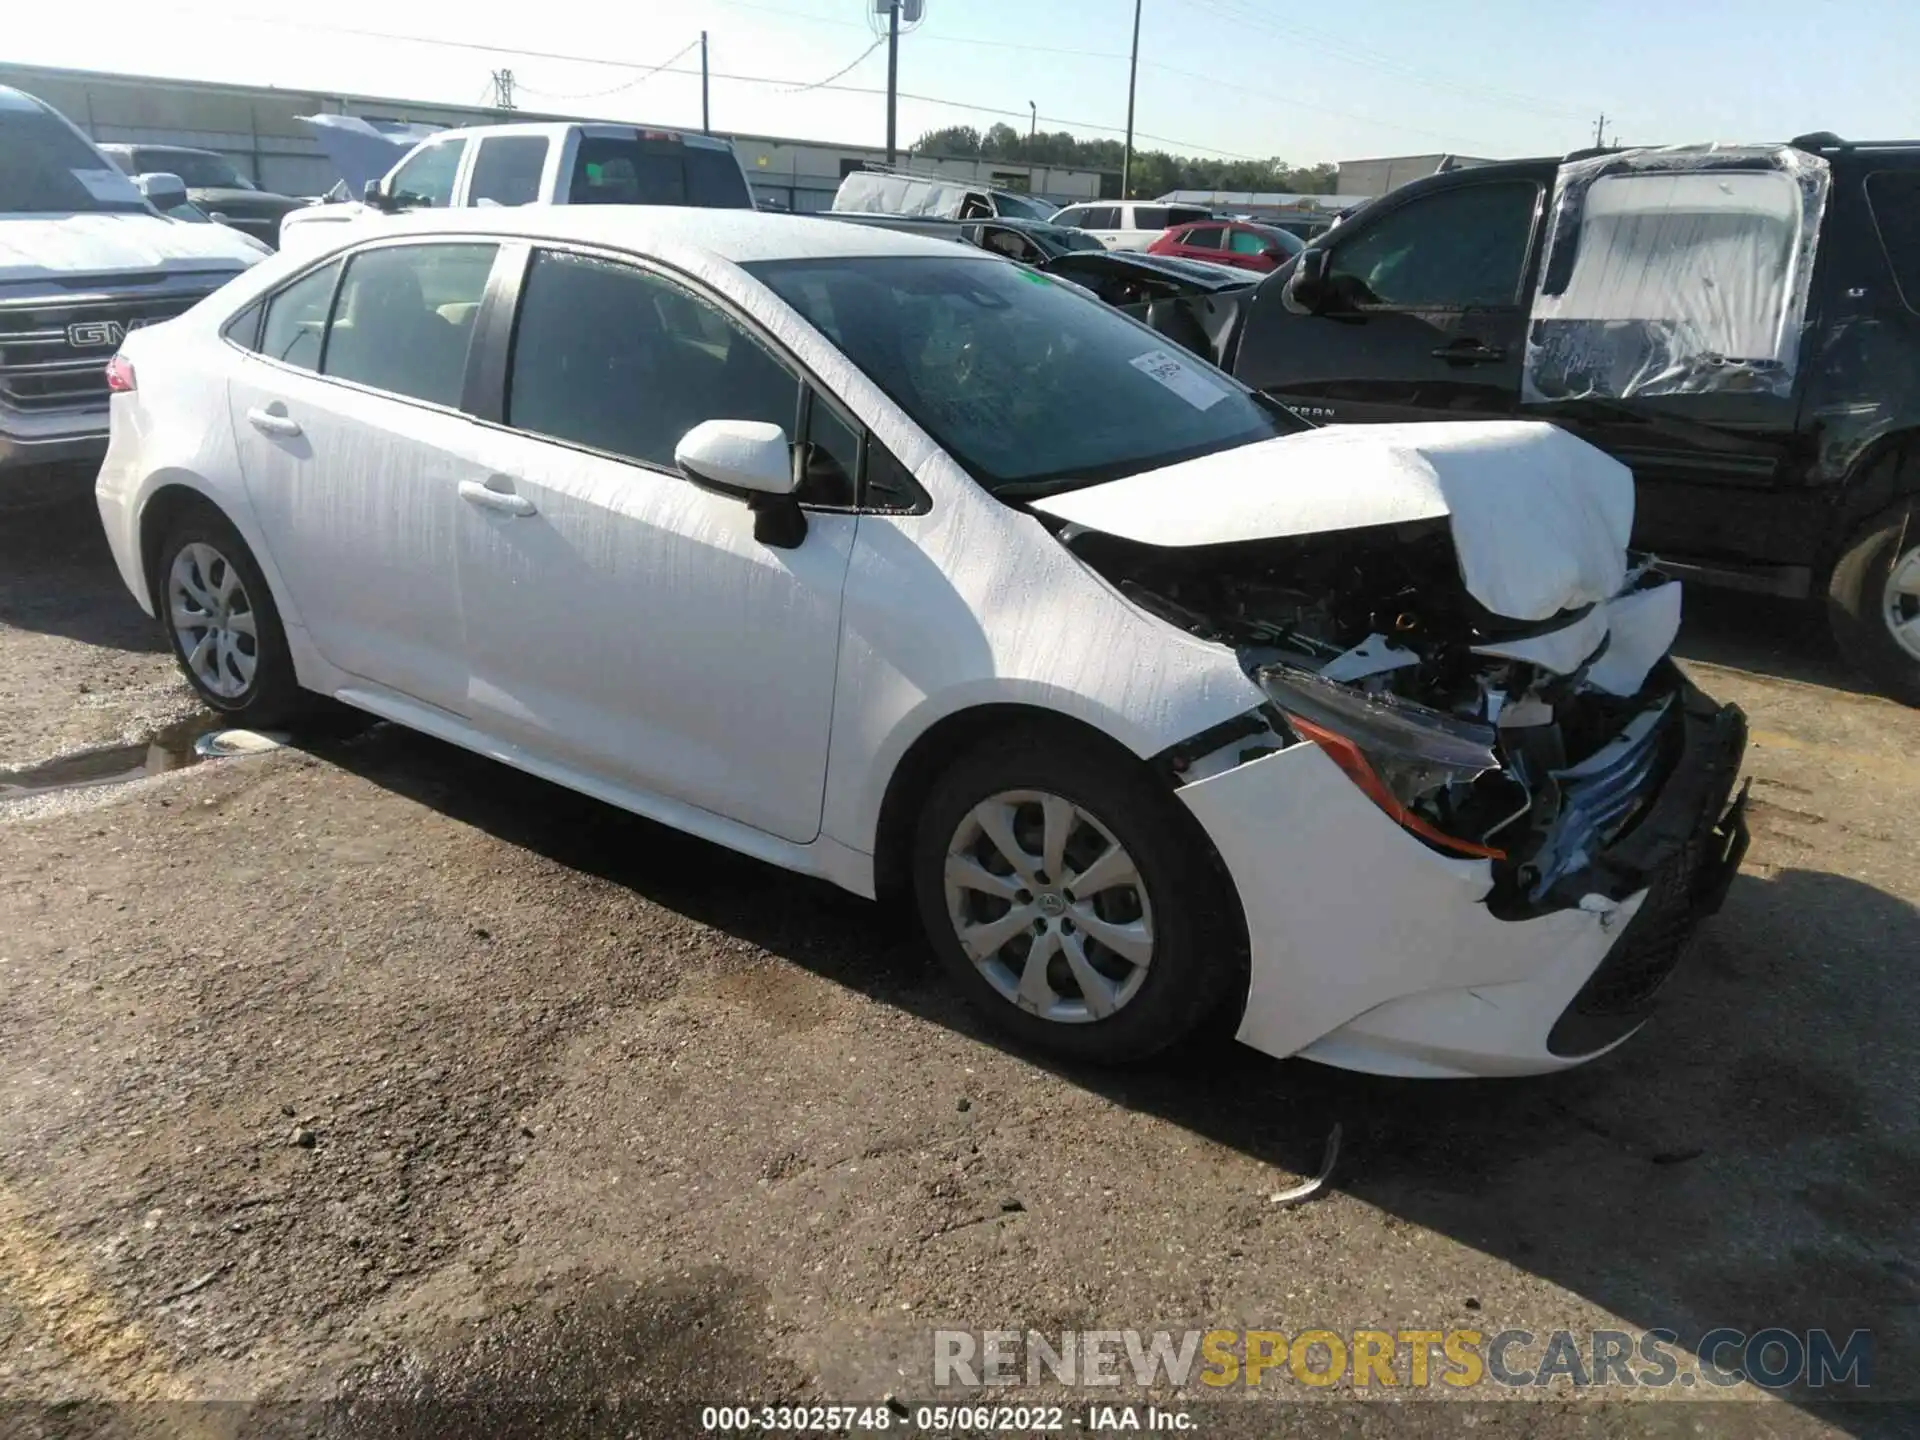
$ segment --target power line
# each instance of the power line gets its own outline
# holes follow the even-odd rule
[[[489,54],[618,68],[643,69],[642,79],[661,73],[698,77],[700,70],[674,67],[671,61],[650,67],[567,52],[558,52],[346,26],[275,16],[247,16],[254,22],[402,43],[413,43]],[[899,97],[972,113],[1027,120],[1030,113],[902,90]],[[1263,158],[1136,130],[1140,136],[1190,151],[1236,159],[1259,160]],[[788,88],[795,83],[791,78],[733,74],[713,70],[711,79]],[[1057,116],[1041,115],[1037,119],[1057,125],[1118,135],[1125,133],[1121,127]],[[818,82],[804,88],[852,94],[885,95],[885,88]],[[630,87],[635,81],[626,82],[604,93],[611,94]],[[536,94],[547,93],[521,83],[517,88]],[[679,53],[684,54],[698,43],[697,39]],[[584,97],[548,96],[563,99]]]
[[[646,69],[640,74],[610,88],[588,92],[572,93],[549,92],[533,86],[521,84],[519,88],[530,93],[551,99],[576,100],[602,98],[634,87],[664,71],[675,62],[700,45],[701,39],[697,37],[661,64]],[[594,62],[606,64],[620,64],[624,62]]]
[[[887,37],[883,36],[874,41],[871,45],[852,61],[821,81],[800,85],[779,93],[790,94],[799,94],[812,90],[828,88],[831,84],[854,69],[887,42]]]

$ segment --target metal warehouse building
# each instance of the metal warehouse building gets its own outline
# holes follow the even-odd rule
[[[449,127],[515,121],[601,118],[466,106],[6,64],[0,64],[0,84],[24,90],[58,109],[97,141],[184,145],[221,152],[265,190],[292,195],[321,195],[341,178],[299,116],[342,112],[367,119]],[[885,158],[884,148],[730,134],[758,197],[803,212],[828,208],[841,178],[852,169]],[[1062,204],[1100,197],[1100,172],[982,160],[952,160],[910,156],[915,169],[931,169],[1005,189],[1032,192]]]

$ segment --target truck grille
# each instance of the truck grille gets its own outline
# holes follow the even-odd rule
[[[67,300],[53,299],[0,307],[0,405],[23,411],[43,411],[102,404],[107,395],[104,367],[128,331],[178,316],[200,300],[207,292]]]

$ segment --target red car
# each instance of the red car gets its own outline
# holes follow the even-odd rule
[[[1169,228],[1149,245],[1148,253],[1211,261],[1262,272],[1274,270],[1305,248],[1305,242],[1288,232],[1272,226],[1243,221],[1212,219]]]

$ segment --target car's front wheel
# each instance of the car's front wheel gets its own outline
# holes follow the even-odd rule
[[[1243,970],[1240,908],[1196,823],[1145,766],[1045,728],[998,736],[960,758],[932,788],[916,830],[913,880],[922,924],[945,967],[988,1020],[1023,1042],[1077,1059],[1116,1063],[1139,1059],[1184,1040],[1228,999]]]
[[[1920,705],[1920,496],[1899,500],[1871,518],[1850,536],[1830,578],[1828,611],[1831,627],[1842,653],[1886,693],[1911,705]]]
[[[260,727],[285,724],[307,711],[315,699],[299,687],[285,633],[263,574],[243,539],[227,520],[209,508],[199,508],[171,523],[155,555],[152,590],[161,620],[181,670],[203,703],[241,725]]]

